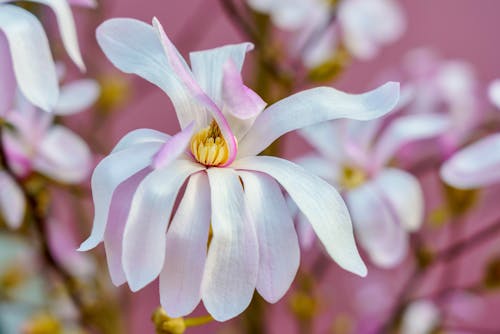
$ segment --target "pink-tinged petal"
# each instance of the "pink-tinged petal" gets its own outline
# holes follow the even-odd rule
[[[194,131],[194,121],[191,124],[175,135],[170,138],[163,146],[158,152],[153,159],[152,167],[156,169],[166,167],[184,153],[189,144]]]
[[[228,61],[232,61],[235,66],[237,72],[241,72],[246,53],[254,48],[253,44],[249,43],[241,43],[239,44],[227,45],[213,49],[195,52],[190,52],[190,60],[193,74],[195,79],[206,94],[222,109],[223,105],[222,95],[224,72],[224,66]]]
[[[210,189],[206,173],[198,173],[190,177],[185,193],[167,232],[166,243],[166,255],[163,270],[160,275],[160,296],[162,306],[170,317],[180,317],[190,314],[201,301],[201,285],[207,253],[207,244],[210,222],[211,209],[210,202]]]
[[[163,47],[155,29],[151,26],[135,19],[111,19],[101,24],[97,30],[97,41],[108,58],[117,68],[126,73],[132,73],[138,75],[162,89],[170,98],[174,105],[181,128],[186,126],[195,119],[197,126],[206,126],[206,113],[201,105],[197,102],[179,79],[166,58]]]
[[[55,13],[64,46],[68,54],[75,64],[78,66],[81,71],[85,71],[85,66],[83,62],[78,42],[78,38],[76,30],[76,25],[71,9],[67,0],[27,0],[29,1],[49,6]],[[9,2],[12,0],[0,0],[0,3],[5,2]]]
[[[268,302],[274,303],[281,299],[288,290],[294,279],[300,263],[300,250],[297,235],[285,201],[279,185],[270,177],[266,173],[238,172],[243,181],[245,192],[245,197],[251,221],[255,224],[259,246],[259,263],[258,278],[256,288],[260,295]]]
[[[341,174],[341,165],[335,162],[330,161],[326,159],[315,154],[310,154],[299,157],[293,161],[293,162],[301,166],[308,171],[318,176],[332,184],[337,183],[340,178]]]
[[[16,89],[16,82],[13,70],[9,48],[8,43],[4,34],[0,33],[0,100],[0,117],[4,117],[6,112],[13,106],[13,102],[15,97]]]
[[[348,94],[328,87],[315,88],[295,94],[272,105],[259,115],[252,127],[239,144],[239,157],[258,154],[279,137],[288,132],[322,122],[340,118],[348,118],[360,120],[367,120],[376,118],[384,115],[390,111],[396,106],[399,96],[399,84],[390,82],[370,92],[357,95]]]
[[[86,8],[96,8],[97,6],[97,1],[95,0],[68,0],[69,4],[74,6],[78,6]]]
[[[123,245],[123,235],[133,196],[138,186],[142,181],[151,171],[148,167],[132,176],[119,185],[114,191],[109,211],[107,223],[104,236],[104,243],[107,262],[111,280],[114,285],[119,286],[126,282],[126,278],[123,269],[122,261]]]
[[[7,224],[10,228],[15,229],[19,228],[23,221],[26,206],[24,194],[17,184],[15,180],[9,175],[6,172],[0,171],[0,207],[1,213]]]
[[[387,163],[394,155],[400,149],[405,145],[415,141],[436,137],[443,134],[450,129],[451,123],[449,117],[443,114],[431,113],[426,114],[415,114],[402,116],[394,120],[385,130],[377,142],[373,153],[375,157],[374,165],[380,167]]]
[[[108,219],[108,214],[110,207],[113,194],[116,188],[123,182],[136,173],[149,166],[153,157],[162,146],[162,142],[150,142],[136,145],[130,147],[113,153],[101,161],[96,167],[92,176],[92,192],[94,203],[94,220],[91,234],[87,240],[80,246],[79,251],[87,251],[97,246],[103,239]]]
[[[344,150],[345,142],[345,135],[340,123],[338,122],[324,122],[303,128],[298,131],[298,134],[302,136],[312,147],[333,163],[334,161],[338,164],[342,163],[346,158]]]
[[[222,83],[222,98],[225,111],[229,112],[233,116],[239,119],[247,120],[256,116],[265,108],[266,104],[256,93],[246,86],[243,83],[240,71],[231,59],[224,66],[224,75]]]
[[[99,84],[95,80],[85,79],[73,82],[63,86],[61,88],[59,99],[57,104],[54,109],[54,114],[63,116],[78,113],[92,106],[96,101],[99,96],[100,90]]]
[[[162,144],[169,140],[170,136],[161,132],[155,130],[149,129],[138,129],[130,132],[123,137],[117,144],[114,148],[111,153],[115,153],[122,150],[130,148],[135,145],[154,142]]]
[[[296,219],[296,224],[295,229],[296,227],[297,234],[299,241],[300,247],[305,250],[309,250],[314,244],[316,240],[316,236],[315,235],[314,230],[311,225],[307,219],[303,214],[299,212],[298,216]]]
[[[356,248],[350,216],[345,204],[338,192],[324,180],[308,172],[301,167],[286,160],[273,157],[259,156],[257,157],[249,157],[236,161],[233,166],[236,169],[259,171],[270,175],[280,183],[310,222],[316,234],[324,246],[329,255],[343,268],[361,276],[366,276],[367,270]]]
[[[36,156],[33,160],[33,168],[38,171],[56,180],[68,183],[78,183],[83,181],[90,173],[92,166],[92,155],[89,148],[84,140],[66,128],[56,125],[51,128],[39,144]]]
[[[19,88],[25,97],[35,105],[46,111],[51,111],[57,102],[59,91],[55,67],[46,35],[40,23],[36,17],[27,11],[15,6],[0,4],[0,29],[5,33],[10,49],[12,63]]]
[[[137,291],[153,281],[160,273],[164,264],[167,228],[176,197],[181,186],[190,175],[204,168],[204,166],[185,160],[177,160],[165,168],[154,170],[139,185],[133,197],[123,236],[123,253],[122,257],[123,267],[128,283],[132,291]]]
[[[401,224],[398,216],[391,204],[380,190],[371,183],[367,183],[348,192],[346,200],[352,217],[357,237],[361,245],[369,255],[373,263],[384,268],[391,268],[402,262],[408,251],[408,236]]]
[[[488,91],[488,95],[489,99],[493,105],[500,109],[500,79],[495,79],[489,86]]]
[[[258,242],[254,224],[250,221],[245,204],[244,191],[239,178],[235,171],[230,169],[211,168],[207,170],[210,184],[211,194],[213,237],[208,252],[202,283],[202,299],[207,310],[217,321],[225,321],[236,316],[245,310],[250,303],[257,282],[259,263]]]
[[[223,166],[230,165],[235,159],[237,152],[237,145],[235,136],[232,132],[228,122],[217,105],[215,103],[201,88],[194,78],[191,72],[175,47],[166,34],[160,22],[155,17],[153,20],[153,24],[158,34],[169,63],[175,73],[184,86],[190,93],[193,99],[206,108],[211,116],[217,123],[228,146],[229,154],[227,162]],[[204,126],[208,125],[210,123],[207,121]]]
[[[422,225],[424,218],[424,198],[421,186],[417,178],[407,172],[400,170],[391,168],[382,171],[373,182],[374,184],[383,195],[385,200],[390,204],[398,218],[400,225],[408,231],[417,231]]]
[[[500,182],[500,134],[495,134],[484,138],[476,142],[455,154],[452,158],[445,162],[440,171],[441,177],[445,182],[457,188],[465,189],[474,188],[478,188],[491,185]]]

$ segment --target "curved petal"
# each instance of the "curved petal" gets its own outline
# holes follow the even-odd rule
[[[42,173],[56,180],[69,183],[77,183],[83,181],[89,174],[92,167],[92,156],[90,150],[84,140],[66,128],[55,124],[45,135],[38,147],[37,154],[33,160],[33,168]]]
[[[334,162],[330,162],[326,159],[314,154],[308,154],[300,157],[293,162],[301,166],[308,171],[314,174],[331,183],[337,183],[340,177],[341,170],[340,169],[340,165]]]
[[[191,313],[199,303],[201,299],[201,285],[207,253],[207,244],[209,231],[211,210],[210,203],[210,190],[206,173],[198,173],[190,177],[185,193],[167,232],[165,264],[160,275],[160,296],[162,306],[170,317],[180,317]]]
[[[132,73],[138,75],[162,89],[170,98],[174,105],[181,128],[186,126],[195,119],[197,126],[205,126],[206,122],[205,112],[199,104],[195,102],[191,94],[177,77],[165,55],[161,41],[153,27],[143,22],[133,19],[108,19],[97,28],[97,41],[108,58],[117,68],[126,73]]]
[[[154,170],[139,185],[133,197],[123,236],[123,252],[122,259],[125,275],[132,291],[137,291],[153,281],[161,272],[165,257],[166,233],[173,206],[179,190],[182,185],[190,175],[205,168],[204,166],[185,160],[177,160],[165,168]]]
[[[207,95],[221,108],[223,107],[222,93],[224,73],[224,66],[228,61],[232,61],[234,66],[234,70],[239,73],[241,71],[246,53],[254,48],[253,44],[249,43],[239,43],[241,44],[228,45],[212,49],[190,53],[190,58],[193,75],[200,86]]]
[[[7,224],[10,228],[15,229],[19,228],[23,221],[26,206],[24,194],[23,193],[15,181],[6,172],[0,171],[0,207],[1,213]]]
[[[405,145],[411,142],[435,137],[444,134],[451,126],[450,118],[445,115],[429,113],[430,114],[417,114],[402,116],[393,121],[382,134],[380,138],[377,142],[373,153],[375,158],[374,162],[376,166],[382,166],[401,148]]]
[[[495,106],[500,109],[500,79],[495,79],[497,80],[492,81],[488,88],[488,96],[491,103]]]
[[[85,71],[85,66],[83,62],[78,42],[78,38],[74,18],[67,0],[26,0],[33,2],[43,4],[49,6],[55,13],[63,43],[66,50],[73,62],[78,66],[81,71]],[[0,0],[0,3],[13,1],[11,0]]]
[[[145,168],[132,176],[116,187],[113,194],[104,235],[104,243],[107,262],[111,280],[114,285],[119,286],[126,282],[126,278],[123,269],[122,259],[123,247],[123,235],[133,196],[138,186],[146,176],[150,173],[151,169]]]
[[[323,244],[328,253],[341,267],[363,277],[367,274],[367,270],[356,248],[350,217],[344,202],[336,190],[326,182],[318,177],[309,173],[302,168],[286,160],[273,157],[261,156],[257,157],[248,157],[234,162],[234,168],[239,169],[259,171],[268,174],[277,180],[288,193],[302,212],[309,220],[316,234]]]
[[[392,110],[397,103],[399,96],[399,84],[390,82],[370,92],[358,95],[347,94],[331,88],[325,87],[316,88],[297,93],[270,106],[258,117],[252,127],[240,143],[239,150],[239,156],[257,155],[275,140],[284,134],[291,131],[318,123],[339,118],[348,118],[360,120],[367,120],[382,116]]]
[[[266,173],[238,172],[243,181],[245,192],[245,197],[251,221],[255,224],[259,246],[259,263],[258,278],[256,288],[263,298],[271,303],[277,302],[287,292],[295,277],[300,263],[300,250],[297,235],[285,201],[279,185],[270,177]]]
[[[300,212],[299,213],[297,219],[296,226],[297,236],[298,236],[300,247],[305,250],[309,250],[312,247],[316,240],[315,234],[313,229],[311,225],[305,216]]]
[[[91,107],[95,102],[99,96],[100,90],[99,84],[94,80],[88,79],[79,80],[66,85],[62,86],[58,102],[54,109],[54,114],[63,116],[77,113]]]
[[[342,130],[337,122],[323,122],[318,124],[317,124],[300,129],[298,132],[309,144],[325,157],[338,163],[342,162],[345,158],[345,153],[343,148],[345,139],[343,135]]]
[[[154,142],[161,144],[165,143],[171,136],[155,130],[149,129],[137,129],[130,132],[123,137],[117,144],[112,151],[111,154],[126,149],[130,148],[135,145],[147,143]]]
[[[19,88],[25,97],[35,105],[46,111],[51,111],[57,102],[59,91],[55,67],[50,50],[47,38],[43,29],[36,17],[27,11],[15,6],[0,4],[0,28],[5,34],[10,48],[13,67]]]
[[[191,94],[192,98],[206,108],[218,125],[223,136],[228,146],[229,155],[227,161],[223,166],[230,165],[235,159],[237,151],[237,145],[235,137],[226,119],[219,108],[215,103],[201,88],[195,80],[191,72],[175,47],[166,34],[162,26],[158,20],[154,17],[153,24],[158,34],[169,63],[173,70],[185,87]],[[208,120],[204,125],[205,126],[209,124]]]
[[[457,188],[465,189],[472,188],[477,188],[491,185],[500,181],[500,134],[495,134],[484,138],[460,151],[443,164],[440,171],[441,177],[445,182]]]
[[[96,167],[92,176],[92,195],[94,202],[94,220],[91,234],[87,240],[80,246],[79,251],[86,251],[93,248],[102,241],[105,231],[110,207],[113,194],[117,186],[133,175],[151,164],[151,159],[162,146],[162,142],[152,142],[139,144],[112,154],[103,159]]]
[[[16,92],[16,82],[14,74],[12,65],[10,52],[5,35],[2,33],[0,33],[0,100],[0,116],[4,117],[6,112],[12,107]]]
[[[181,155],[184,153],[189,144],[194,131],[194,122],[193,122],[181,131],[175,135],[170,138],[163,146],[155,156],[152,163],[152,167],[156,169],[166,167]]]
[[[373,183],[367,183],[348,192],[346,199],[353,221],[355,227],[356,235],[359,239],[360,243],[375,264],[384,268],[390,268],[395,266],[401,262],[407,254],[408,246],[408,235],[401,225],[398,215],[392,205],[387,199]]]
[[[245,202],[243,188],[239,178],[235,171],[228,169],[211,168],[207,170],[210,184],[211,194],[213,236],[208,253],[202,283],[202,298],[205,306],[209,313],[218,321],[225,321],[238,315],[249,305],[257,282],[259,262],[258,242],[254,225],[249,219]]]
[[[96,8],[97,6],[97,1],[95,0],[68,0],[69,4],[76,6],[84,7],[89,8]]]

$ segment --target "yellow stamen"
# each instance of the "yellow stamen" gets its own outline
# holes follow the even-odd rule
[[[354,167],[346,166],[342,169],[341,181],[340,182],[342,187],[349,190],[357,187],[364,183],[366,181],[367,177],[366,173],[362,170],[362,169]]]
[[[197,161],[206,166],[218,166],[223,164],[229,159],[229,149],[227,143],[222,135],[219,127],[213,119],[209,126],[201,130],[192,137],[190,147],[193,155]]]

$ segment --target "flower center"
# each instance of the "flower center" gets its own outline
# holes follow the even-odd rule
[[[222,135],[219,127],[213,119],[209,126],[196,133],[192,138],[190,147],[193,155],[199,163],[208,166],[218,166],[226,162],[229,157],[229,149],[227,143]]]
[[[362,169],[354,167],[348,166],[343,166],[342,173],[340,183],[342,187],[349,190],[358,187],[366,181],[367,177],[366,173]]]

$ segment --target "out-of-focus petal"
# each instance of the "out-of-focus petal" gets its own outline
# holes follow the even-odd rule
[[[251,221],[255,224],[259,246],[259,265],[257,285],[257,290],[264,299],[271,303],[277,302],[288,290],[296,274],[300,260],[300,250],[296,232],[280,187],[272,178],[265,174],[239,171],[239,174],[243,181],[245,192],[245,197]]]
[[[305,250],[309,250],[313,246],[316,239],[315,235],[314,230],[309,222],[305,216],[299,211],[296,221],[296,228],[297,234],[299,241],[300,247]]]
[[[443,164],[440,171],[441,177],[445,182],[457,188],[461,188],[465,189],[472,188],[477,188],[491,185],[500,181],[500,134],[494,134],[482,139],[460,151]]]
[[[122,150],[127,149],[131,147],[136,145],[145,143],[154,142],[161,144],[166,142],[171,136],[155,130],[149,129],[137,129],[130,132],[123,137],[117,144],[113,149],[111,153],[115,153]]]
[[[0,33],[0,100],[0,117],[4,117],[6,112],[11,108],[15,97],[16,85],[16,81],[13,70],[12,65],[10,52],[9,48],[8,43],[4,34]]]
[[[97,41],[108,58],[117,68],[126,73],[136,74],[161,88],[170,98],[174,105],[181,128],[186,127],[191,121],[195,120],[198,126],[205,126],[206,120],[206,114],[198,103],[194,101],[191,94],[177,77],[167,59],[161,42],[154,28],[146,23],[133,19],[125,19],[121,18],[108,20],[101,24],[97,30]]]
[[[321,154],[332,162],[342,163],[345,157],[345,154],[343,148],[345,139],[338,122],[335,123],[331,122],[324,122],[300,129],[298,133]]]
[[[54,109],[54,114],[65,116],[77,113],[86,109],[93,105],[99,96],[100,88],[98,84],[95,80],[87,79],[82,79],[63,86],[61,88],[59,99],[57,104]]]
[[[83,7],[90,8],[96,8],[97,6],[97,1],[95,0],[68,0],[69,4],[71,5]]]
[[[133,196],[138,186],[151,170],[146,168],[132,176],[119,185],[115,190],[112,197],[104,237],[104,243],[107,262],[111,280],[114,285],[119,286],[126,282],[126,278],[123,269],[122,261],[123,243],[123,235]]]
[[[166,253],[165,262],[160,277],[160,296],[162,306],[170,317],[183,317],[192,312],[201,300],[201,286],[207,253],[207,244],[210,222],[211,207],[210,202],[210,189],[206,173],[198,173],[190,177],[185,193],[167,232],[166,243]]]
[[[378,167],[382,166],[401,148],[405,145],[411,142],[434,137],[444,134],[451,127],[450,118],[442,114],[430,113],[428,114],[415,114],[402,116],[393,121],[385,130],[377,142],[373,153],[375,158],[374,165]]]
[[[399,220],[399,216],[391,203],[378,188],[371,183],[367,183],[348,192],[346,200],[352,217],[356,233],[361,245],[369,255],[373,263],[381,267],[388,268],[394,267],[402,261],[407,254],[408,246],[408,236]]]
[[[10,228],[15,229],[19,228],[23,221],[26,206],[24,194],[15,181],[6,172],[0,171],[0,209],[3,217]]]
[[[77,183],[83,181],[90,173],[92,161],[92,156],[89,148],[83,139],[64,127],[57,125],[50,128],[43,140],[39,144],[37,154],[33,160],[33,168],[42,173],[56,180],[69,183]]]
[[[153,159],[152,166],[154,169],[161,168],[167,166],[184,153],[190,142],[194,129],[194,122],[193,122],[177,134],[173,136],[166,142]]]
[[[257,282],[259,265],[258,242],[254,225],[249,219],[245,203],[243,187],[236,172],[230,169],[211,168],[207,170],[210,184],[211,194],[213,237],[208,252],[202,283],[202,297],[204,305],[210,314],[218,321],[224,321],[234,317],[243,312],[250,303]]]
[[[299,165],[330,183],[334,183],[338,181],[340,174],[340,165],[334,162],[332,162],[320,156],[311,154],[312,155],[305,155],[293,161]]]
[[[286,160],[264,156],[250,157],[235,161],[233,168],[238,169],[259,171],[270,175],[280,183],[310,222],[316,234],[323,244],[328,253],[341,267],[363,277],[367,274],[367,270],[356,248],[350,216],[343,200],[336,190],[325,181],[314,175],[309,173],[302,168]]]
[[[391,111],[397,103],[399,96],[399,84],[390,82],[370,92],[357,95],[347,94],[328,87],[322,87],[308,90],[295,94],[272,105],[259,115],[254,124],[244,138],[240,141],[239,156],[256,155],[266,148],[275,140],[287,132],[329,120],[340,118],[348,118],[360,120],[367,120],[379,117]]]
[[[133,197],[123,236],[123,253],[122,257],[123,267],[128,283],[132,291],[137,291],[153,281],[160,273],[164,264],[166,240],[166,232],[176,197],[181,186],[190,175],[205,168],[201,165],[187,160],[176,160],[167,167],[154,170],[140,183]]]
[[[94,203],[94,220],[91,234],[87,240],[80,246],[79,251],[84,251],[92,249],[102,241],[105,231],[108,218],[108,213],[110,208],[112,197],[116,187],[133,175],[147,167],[151,164],[151,159],[162,146],[162,142],[146,142],[113,153],[101,161],[96,167],[92,176],[92,192]]]
[[[488,91],[488,95],[490,100],[496,107],[500,109],[500,79],[495,79],[489,86]]]
[[[0,4],[0,28],[5,34],[10,48],[13,67],[19,88],[25,97],[35,105],[46,111],[51,111],[57,102],[59,91],[55,67],[46,35],[40,23],[36,17],[27,11],[16,6]]]
[[[430,333],[435,330],[441,318],[441,314],[438,307],[430,301],[426,300],[417,300],[409,305],[403,316],[402,323],[402,334],[425,334]]]

